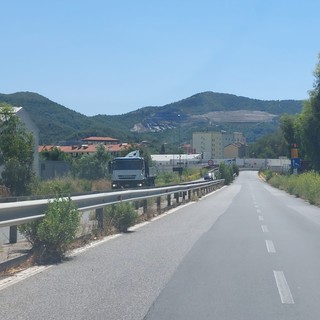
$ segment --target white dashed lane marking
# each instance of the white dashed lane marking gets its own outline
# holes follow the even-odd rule
[[[265,240],[266,245],[268,253],[276,253],[275,247],[272,240]]]
[[[288,284],[284,275],[283,271],[273,271],[276,283],[282,303],[285,304],[294,304],[294,301]]]

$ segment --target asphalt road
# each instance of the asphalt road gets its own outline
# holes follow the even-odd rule
[[[258,179],[256,172],[242,172],[233,184],[215,193],[135,230],[130,233],[116,237],[71,258],[67,262],[45,269],[36,269],[11,282],[0,282],[0,319],[126,319],[167,319],[215,319],[219,320],[300,319],[319,319],[320,309],[320,210],[302,201],[270,187]]]

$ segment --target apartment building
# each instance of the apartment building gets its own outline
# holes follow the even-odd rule
[[[196,153],[199,153],[203,155],[203,159],[219,159],[228,158],[225,151],[228,151],[230,148],[225,149],[227,146],[235,144],[241,144],[246,145],[245,138],[242,133],[239,132],[229,133],[225,131],[213,131],[209,132],[194,132],[192,139],[192,146]]]

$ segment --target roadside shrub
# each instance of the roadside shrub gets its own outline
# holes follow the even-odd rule
[[[27,241],[31,243],[33,250],[36,250],[36,247],[38,247],[40,243],[40,240],[38,234],[38,228],[41,221],[40,219],[36,220],[26,224],[20,225],[18,227],[19,232],[24,235],[24,236],[27,240]]]
[[[203,169],[198,169],[184,168],[181,176],[176,172],[163,172],[158,174],[156,181],[156,186],[160,186],[184,182],[195,180],[201,178],[203,175],[207,170]]]
[[[19,226],[19,230],[32,245],[32,250],[34,253],[35,262],[40,264],[57,263],[62,261],[69,246],[76,236],[76,233],[79,227],[80,219],[78,210],[72,202],[70,198],[60,198],[58,197],[49,203],[43,219]]]
[[[138,215],[134,208],[130,203],[126,202],[121,202],[105,209],[105,214],[111,225],[115,227],[119,232],[127,232],[129,227],[134,225],[138,219]]]
[[[192,181],[200,178],[204,175],[201,174],[201,170],[198,169],[186,168],[183,170],[183,174],[182,177],[183,181]]]
[[[178,183],[180,182],[180,178],[177,173],[173,172],[166,172],[158,174],[156,181],[156,185],[159,186],[166,185],[174,183]]]
[[[83,179],[74,179],[70,177],[62,177],[64,178],[51,179],[53,180],[38,181],[34,183],[32,193],[34,195],[53,195],[57,194],[62,195],[67,195],[72,193],[81,192],[88,192],[92,190],[92,181],[87,180]]]
[[[259,172],[259,173],[263,175],[266,181],[269,181],[275,174],[272,170],[268,169],[266,169]]]
[[[225,180],[225,185],[229,185],[233,180],[233,170],[232,166],[228,165],[227,165],[224,163],[220,163],[219,168],[219,178]]]
[[[239,176],[239,167],[234,163],[232,164],[232,168],[233,174],[235,174],[237,176]]]

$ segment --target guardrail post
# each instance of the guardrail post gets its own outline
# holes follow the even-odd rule
[[[9,236],[9,240],[10,244],[17,243],[17,227],[16,225],[14,226],[10,226]]]
[[[175,193],[174,196],[176,200],[176,203],[179,204],[179,193]]]
[[[100,229],[104,229],[104,221],[103,216],[104,218],[103,212],[103,208],[100,208],[96,209],[96,216],[98,223],[98,228]]]
[[[188,200],[191,200],[192,191],[190,190],[188,190]]]
[[[161,197],[157,197],[157,212],[160,213],[161,213]]]
[[[9,242],[10,244],[17,243],[17,236],[18,234],[17,225],[13,226],[10,226],[9,229]],[[17,201],[17,198],[11,198],[12,203]]]
[[[167,206],[170,207],[171,205],[171,194],[168,194],[167,197]]]
[[[143,212],[144,214],[147,213],[148,209],[148,204],[146,199],[144,200],[143,201]]]

